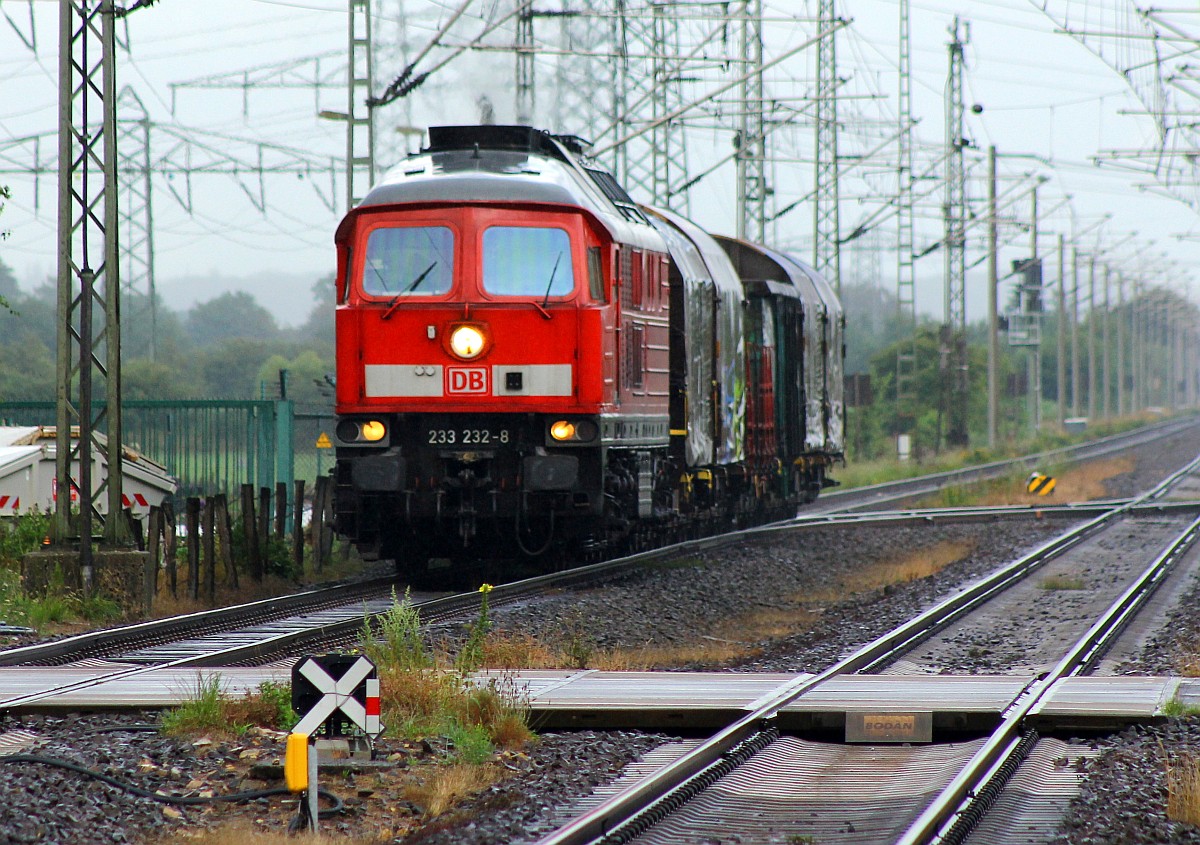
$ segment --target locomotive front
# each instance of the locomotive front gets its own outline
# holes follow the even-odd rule
[[[518,127],[432,128],[430,148],[398,165],[346,218],[337,231],[338,264],[335,510],[337,532],[417,576],[429,561],[467,550],[474,556],[538,555],[563,538],[591,532],[604,514],[601,417],[612,404],[617,377],[613,338],[617,311],[607,279],[615,253],[611,221],[603,219],[603,191],[580,180],[581,169],[558,140]]]

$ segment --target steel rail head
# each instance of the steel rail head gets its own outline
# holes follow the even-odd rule
[[[0,650],[0,666],[12,666],[75,659],[84,654],[90,655],[163,636],[170,636],[182,631],[218,630],[239,624],[248,618],[277,617],[291,614],[310,607],[345,601],[347,596],[378,589],[394,582],[392,578],[367,581],[310,590],[287,596],[270,598],[228,607],[212,609],[72,636],[50,642]]]
[[[1074,461],[1097,457],[1177,433],[1197,424],[1197,418],[1190,416],[1182,419],[1167,420],[1083,443],[1060,447],[1036,454],[1007,459],[917,477],[879,483],[826,494],[822,497],[828,502],[859,493],[901,491],[907,496],[912,492],[903,490],[907,486],[929,486],[932,482],[937,484],[929,489],[934,492],[947,482],[959,483],[982,479],[999,471],[1053,459],[1066,459]]]
[[[1057,556],[1174,483],[1200,465],[1200,456],[1140,497],[1118,503],[1092,519],[1047,542],[1019,560],[995,572],[870,643],[820,673],[789,682],[759,701],[757,708],[704,743],[539,841],[536,845],[581,845],[604,841],[603,836],[641,814],[767,725],[783,707],[836,675],[865,671],[911,643],[949,622],[1051,558]],[[1040,697],[1034,694],[1020,712],[1026,712]],[[985,745],[990,757],[999,753]],[[752,531],[769,530],[780,526],[767,526]]]
[[[935,842],[942,843],[959,842],[967,831],[956,830],[959,824],[970,825],[973,814],[964,815],[974,796],[999,788],[988,784],[1006,771],[1010,774],[1016,767],[1003,765],[1018,750],[1025,719],[1048,695],[1059,681],[1085,671],[1116,638],[1134,613],[1147,601],[1170,568],[1200,537],[1200,517],[1190,523],[1171,543],[1106,610],[1087,632],[1076,641],[1055,667],[1032,687],[1031,692],[1007,712],[1000,725],[987,741],[898,840],[896,845],[924,845]]]

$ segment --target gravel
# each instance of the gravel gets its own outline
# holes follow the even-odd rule
[[[721,667],[734,672],[799,672],[819,670],[860,645],[875,638],[974,578],[1065,529],[1063,523],[1030,520],[999,523],[955,524],[890,527],[824,527],[787,534],[764,543],[747,544],[698,555],[693,562],[632,573],[613,585],[495,609],[491,616],[498,630],[528,633],[546,642],[563,644],[578,639],[602,649],[629,649],[686,644],[704,640],[730,620],[744,619],[763,612],[789,612],[801,607],[818,615],[813,628],[796,636],[740,643],[756,655]],[[806,597],[826,594],[863,570],[924,549],[957,542],[975,546],[971,554],[930,576],[861,593],[847,600],[825,602],[813,607]],[[679,670],[712,669],[712,665],[688,664],[654,667]]]
[[[78,843],[82,845],[132,842],[141,835],[151,842],[169,822],[163,812],[165,805],[141,798],[107,784],[55,767],[30,763],[3,764],[4,801],[0,803],[0,841],[7,843]],[[31,753],[58,758],[116,777],[152,791],[187,786],[191,745],[153,733],[127,730],[131,726],[146,723],[147,718],[138,714],[54,718],[31,716],[0,721],[3,731],[24,730],[40,737]]]
[[[1200,765],[1200,718],[1190,717],[1152,726],[1136,726],[1095,743],[1103,752],[1098,757],[1080,761],[1084,777],[1083,791],[1072,802],[1059,834],[1051,841],[1056,845],[1165,845],[1169,843],[1200,843],[1200,827],[1168,819],[1166,811],[1168,794],[1168,767],[1179,768]]]
[[[997,523],[914,528],[816,529],[756,546],[746,545],[704,555],[680,565],[631,575],[612,586],[492,610],[497,627],[597,649],[668,647],[711,637],[719,623],[760,613],[789,612],[801,606],[816,613],[810,630],[791,636],[739,642],[747,656],[718,667],[697,664],[670,668],[801,672],[819,669],[1065,526],[1062,522],[1006,521]],[[426,843],[516,843],[534,841],[561,807],[670,738],[636,733],[587,732],[545,735],[524,753],[503,760],[512,776],[403,841]],[[1055,843],[1200,843],[1200,829],[1165,819],[1165,754],[1200,754],[1200,719],[1188,718],[1153,727],[1138,727],[1098,741],[1103,754],[1082,764],[1084,784]],[[213,823],[226,816],[190,809],[176,811],[69,772],[31,763],[1,768],[6,800],[0,811],[0,842],[81,843],[158,842],[172,828]],[[149,717],[130,714],[58,718],[38,716],[0,718],[0,731],[29,730],[39,737],[35,752],[59,756],[153,789],[236,791],[265,784],[247,782],[236,746],[202,751],[191,744],[152,733],[99,731],[143,722]],[[976,544],[969,554],[929,577],[875,590],[846,601],[810,602],[856,571],[923,547],[959,542]],[[1146,488],[1196,453],[1195,441],[1182,436],[1162,447],[1135,451],[1136,469],[1110,481],[1109,496],[1127,496]],[[1179,650],[1200,641],[1200,615],[1179,610],[1128,671],[1170,672],[1179,665]],[[275,798],[221,811],[274,825],[286,815]],[[328,827],[343,834],[357,830],[372,799],[352,798],[346,819]],[[401,803],[392,810],[397,817],[413,818],[420,810]],[[441,628],[437,636],[451,639],[461,636],[461,626]],[[1200,589],[1180,606],[1197,607]]]

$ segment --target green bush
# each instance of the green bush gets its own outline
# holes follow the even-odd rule
[[[482,724],[464,724],[455,722],[447,725],[444,732],[453,745],[453,753],[458,761],[469,764],[482,764],[490,759],[495,750],[488,731]]]
[[[221,686],[220,675],[205,676],[199,675],[192,698],[175,708],[164,712],[161,719],[162,732],[171,735],[191,735],[211,732],[216,733],[232,732],[239,735],[245,732],[247,726],[231,724],[227,718],[226,707],[228,698]]]
[[[300,718],[292,707],[292,690],[290,684],[267,681],[261,684],[258,694],[266,707],[274,712],[274,722],[270,726],[280,730],[289,730],[297,724]]]
[[[0,519],[0,565],[19,566],[22,556],[39,549],[50,532],[52,515],[48,513],[43,513],[36,508],[19,514],[13,518]]]

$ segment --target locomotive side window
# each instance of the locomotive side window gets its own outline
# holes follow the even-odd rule
[[[635,323],[630,323],[627,327],[627,343],[625,364],[626,368],[626,384],[632,388],[644,388],[645,360],[645,326]]]
[[[575,286],[570,238],[565,230],[556,228],[526,227],[496,227],[486,228],[483,235],[483,288],[489,294],[508,296],[533,296],[541,298],[570,295]]]
[[[364,291],[372,296],[425,296],[445,294],[451,289],[453,275],[454,236],[450,228],[432,226],[428,227],[397,227],[377,228],[371,231],[368,237],[362,282]]]
[[[620,301],[622,305],[627,307],[632,305],[633,251],[627,247],[621,247],[618,254],[619,260],[619,268],[618,279],[620,287]]]
[[[634,250],[632,254],[632,271],[630,283],[631,291],[631,305],[636,308],[643,308],[643,296],[645,253],[639,250]]]
[[[601,253],[600,247],[588,247],[588,254],[589,291],[592,299],[598,302],[603,302],[607,300],[603,276]]]

